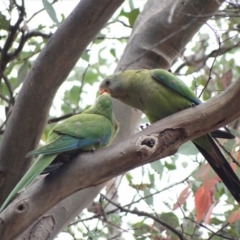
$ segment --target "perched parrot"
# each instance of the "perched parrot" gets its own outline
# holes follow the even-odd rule
[[[103,94],[98,98],[93,106],[79,114],[73,116],[54,126],[49,133],[47,138],[46,145],[28,153],[27,157],[40,155],[38,159],[30,168],[15,187],[5,201],[1,207],[0,212],[3,210],[15,194],[27,186],[45,169],[55,160],[63,154],[63,159],[67,155],[76,154],[83,151],[92,151],[109,145],[115,136],[118,130],[118,124],[112,112],[112,100],[109,94]]]
[[[171,73],[162,69],[154,69],[152,70],[129,70],[114,74],[103,80],[99,87],[100,94],[107,92],[113,97],[134,108],[139,109],[146,115],[151,123],[155,122],[170,115],[193,106],[201,104],[201,102],[194,93],[181,80]],[[214,132],[192,140],[194,144],[202,154],[229,190],[238,203],[240,203],[240,181],[234,172],[222,153],[217,146],[211,135],[216,137],[221,131]]]

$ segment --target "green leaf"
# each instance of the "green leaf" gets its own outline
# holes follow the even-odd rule
[[[7,20],[5,15],[3,15],[0,11],[0,29],[7,30],[8,31],[10,26],[10,22]]]
[[[176,169],[176,165],[174,164],[170,164],[172,163],[165,162],[164,166],[165,164],[165,168],[166,166],[168,170],[175,170]]]
[[[155,184],[155,175],[150,173],[148,173],[149,180],[151,184],[152,188]]]
[[[110,51],[111,55],[116,58],[116,50],[113,48],[111,48]]]
[[[84,80],[84,82],[89,84],[91,85],[96,82],[98,81],[98,74],[90,70],[88,70],[85,75]]]
[[[223,223],[224,222],[219,219],[215,217],[212,217],[211,220],[211,224],[216,225],[222,225]]]
[[[80,87],[78,86],[73,86],[69,91],[65,91],[65,96],[64,96],[67,101],[68,102],[69,102],[75,105],[76,106],[78,106],[80,91]]]
[[[151,163],[150,164],[151,168],[159,174],[162,175],[164,167],[161,161],[159,160],[156,161]]]
[[[132,179],[133,179],[132,175],[130,173],[126,173],[125,176],[128,182],[131,183],[132,183]]]
[[[205,101],[211,98],[211,92],[209,90],[205,89],[203,93],[203,97],[202,95],[204,101]]]
[[[153,196],[152,196],[150,191],[147,187],[144,191],[144,197],[147,197],[143,199],[145,200],[145,202],[149,205],[153,205]]]
[[[149,232],[150,228],[151,228],[150,226],[146,224],[142,221],[143,222],[138,222],[133,224],[131,227],[133,229],[136,236],[139,236],[138,239],[145,239],[145,237],[141,238],[141,236],[142,236],[148,232]]]
[[[52,19],[52,21],[58,25],[59,23],[58,19],[57,18],[56,13],[51,3],[47,0],[42,0],[43,5],[50,18]]]
[[[179,225],[178,217],[172,212],[167,212],[165,213],[161,213],[159,217],[162,221],[166,223],[170,226],[174,228],[177,228]],[[175,239],[178,239],[178,237],[171,231],[166,228],[166,232],[167,236],[171,236],[170,237],[170,238],[168,237],[168,239],[173,239],[171,240]],[[154,227],[158,229],[162,229],[160,230],[164,231],[165,227],[164,227],[160,224],[158,222],[154,222]]]
[[[87,62],[89,62],[90,56],[88,51],[84,51],[82,55],[81,54],[81,58]]]
[[[100,49],[98,55],[98,61],[99,65],[105,65],[107,61],[107,59],[102,57],[101,54],[105,49],[107,47],[104,47]]]
[[[72,113],[72,110],[70,106],[65,103],[64,102],[61,106],[61,109],[64,114]]]
[[[26,76],[28,71],[28,67],[29,65],[28,61],[24,61],[24,62],[21,67],[20,67],[18,71],[17,80],[13,86],[13,90],[20,86],[20,85],[24,80]]]
[[[173,227],[176,228],[179,226],[179,221],[177,216],[172,212],[168,212],[164,213],[161,213],[159,217],[161,220]],[[159,223],[155,222],[154,224],[158,229],[159,227]]]
[[[136,19],[138,16],[140,11],[138,10],[140,9],[134,9],[129,13],[129,17],[128,18],[130,26],[133,27],[134,24]]]
[[[140,11],[138,10],[140,9],[134,9],[129,12],[125,12],[123,9],[120,14],[121,15],[127,17],[129,22],[129,23],[132,28],[134,24],[136,19],[138,16]]]
[[[108,218],[110,221],[111,222],[115,225],[119,226],[121,223],[121,219],[119,215],[120,214],[110,214]]]

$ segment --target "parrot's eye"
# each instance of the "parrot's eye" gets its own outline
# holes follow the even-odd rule
[[[110,84],[110,80],[108,78],[105,82],[106,86],[109,86]]]

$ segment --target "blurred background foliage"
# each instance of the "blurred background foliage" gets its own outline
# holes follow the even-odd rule
[[[195,220],[195,213],[194,196],[201,185],[203,180],[199,173],[204,165],[204,160],[191,143],[185,143],[175,155],[139,168],[127,173],[119,179],[116,189],[119,203],[125,210],[116,205],[111,211],[106,211],[109,201],[106,197],[109,190],[104,190],[92,205],[86,210],[57,237],[60,239],[180,239],[167,227],[162,225],[161,221],[185,233],[187,239],[235,239],[240,236],[239,220],[231,225],[226,225],[226,221],[231,213],[238,208],[232,197],[226,190],[223,184],[219,184],[215,187],[211,201],[210,207],[214,206],[209,222],[202,220],[206,225],[199,225]],[[66,1],[48,0],[36,1],[26,1],[2,0],[0,4],[0,72],[1,76],[0,87],[0,141],[2,138],[7,121],[26,75],[41,50],[58,27],[79,1],[69,1],[66,12]],[[189,43],[172,65],[171,70],[185,82],[205,101],[225,90],[230,84],[240,76],[239,56],[240,38],[240,4],[236,1],[226,1],[216,13],[200,30]],[[49,115],[49,121],[42,136],[43,143],[52,125],[74,114],[78,113],[93,103],[96,97],[99,83],[105,77],[113,72],[123,52],[135,21],[146,1],[129,0],[125,2],[87,48],[73,69],[64,83],[59,89],[53,102]],[[220,141],[225,150],[228,159],[239,161],[239,121],[237,120],[228,127],[236,135],[236,139]],[[190,190],[185,200],[181,193],[190,185]],[[172,210],[177,201],[182,203],[181,207]],[[148,120],[143,116],[142,125]],[[141,215],[140,210],[147,214]],[[236,170],[240,177],[238,166]],[[33,11],[33,4],[36,5]]]

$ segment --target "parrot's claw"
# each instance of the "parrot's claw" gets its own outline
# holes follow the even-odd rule
[[[190,105],[190,107],[195,107],[197,105],[192,102]]]
[[[150,126],[150,125],[151,124],[147,123],[144,125],[140,125],[140,129],[143,130]]]

